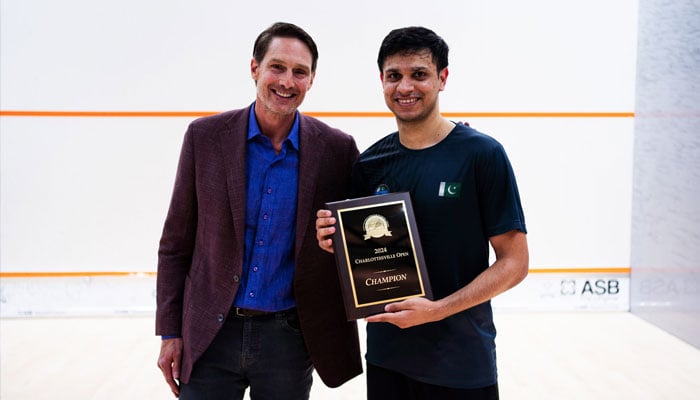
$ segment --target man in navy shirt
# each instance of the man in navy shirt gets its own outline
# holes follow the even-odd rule
[[[250,70],[256,86],[256,99],[249,107],[202,118],[191,123],[184,137],[172,198],[159,247],[157,290],[156,334],[163,336],[158,364],[173,393],[183,399],[242,399],[248,386],[252,399],[308,399],[314,367],[326,385],[336,387],[362,372],[356,323],[346,321],[333,257],[317,247],[313,213],[325,203],[349,197],[351,169],[359,153],[351,136],[296,111],[313,83],[318,55],[315,41],[297,25],[278,22],[260,34],[255,42]]]
[[[514,174],[503,147],[494,139],[463,124],[452,122],[441,116],[438,105],[439,92],[444,90],[448,74],[448,45],[431,30],[419,26],[393,30],[385,38],[380,48],[378,61],[386,104],[395,116],[399,130],[383,138],[363,152],[353,170],[353,198],[392,192],[410,192],[434,299],[414,298],[386,305],[384,313],[367,317],[367,387],[369,400],[444,399],[498,399],[495,344],[496,329],[493,323],[490,299],[517,284],[528,274],[528,255],[525,221]],[[334,219],[326,209],[317,212],[317,237],[320,247],[331,252]],[[493,247],[497,259],[489,266],[489,244]]]

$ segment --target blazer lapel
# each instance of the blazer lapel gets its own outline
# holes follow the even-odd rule
[[[247,137],[248,117],[250,108],[249,107],[237,112],[229,119],[225,122],[225,128],[221,130],[220,136],[227,181],[229,202],[233,219],[234,231],[238,235],[240,240],[235,240],[236,245],[242,245],[244,232],[246,199],[246,170],[245,157]]]

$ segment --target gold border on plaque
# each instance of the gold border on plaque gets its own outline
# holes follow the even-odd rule
[[[336,218],[336,231],[333,235],[336,262],[347,318],[351,320],[382,312],[384,304],[403,300],[414,297],[425,297],[432,300],[432,294],[410,196],[408,191],[330,202],[325,205],[331,210]],[[376,250],[383,249],[394,257],[373,261],[365,261],[369,263],[395,263],[397,272],[408,276],[407,282],[375,289],[373,293],[364,288],[359,288],[355,281],[359,274],[379,274],[393,271],[392,266],[388,264],[383,271],[381,265],[374,271],[371,267],[357,264],[360,256],[365,260],[371,260],[370,245],[364,247],[357,241],[371,239],[375,243],[385,241],[387,246],[373,248],[378,257],[384,257]],[[377,208],[376,229],[369,231],[367,225],[367,220],[373,216],[370,211]],[[399,290],[395,297],[382,298],[378,293],[387,290]],[[400,253],[406,253],[410,258],[391,261]],[[393,236],[398,235],[394,241],[383,236]],[[392,233],[389,220],[395,228]],[[369,214],[361,210],[370,209]],[[357,237],[347,236],[350,232]],[[388,208],[386,212],[379,209]]]
[[[343,241],[344,253],[354,301],[355,307],[360,308],[390,302],[399,301],[410,298],[420,296],[425,296],[425,286],[423,282],[423,278],[421,273],[412,230],[410,229],[411,223],[408,217],[406,202],[403,200],[397,200],[367,205],[345,208],[338,208],[337,213],[338,223]],[[343,222],[342,213],[381,206],[395,205],[396,204],[401,204],[411,247],[413,251],[413,260],[421,291],[420,294],[389,298],[383,300],[360,304],[358,300],[357,291],[355,284],[355,278],[349,255]]]

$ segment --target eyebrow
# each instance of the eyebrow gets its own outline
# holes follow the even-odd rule
[[[278,64],[282,64],[286,66],[289,66],[289,62],[285,60],[280,59],[276,58],[271,58],[269,62],[269,63]],[[292,63],[291,68],[300,68],[304,69],[308,71],[311,71],[311,67],[310,65],[302,64],[293,64]]]
[[[430,70],[430,68],[425,66],[419,66],[415,67],[412,67],[411,70],[413,72],[419,71]],[[397,68],[387,68],[384,73],[395,72],[399,72],[399,69]]]

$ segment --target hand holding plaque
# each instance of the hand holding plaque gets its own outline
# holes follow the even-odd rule
[[[326,205],[336,219],[335,232],[333,239],[334,251],[348,320],[354,320],[382,312],[385,304],[415,297],[424,297],[433,300],[409,193],[401,192],[327,203]]]

